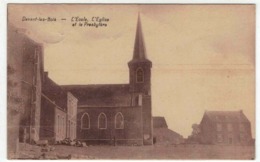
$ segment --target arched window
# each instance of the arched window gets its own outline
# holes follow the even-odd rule
[[[118,112],[115,117],[115,128],[118,129],[124,129],[124,118],[121,112]]]
[[[107,118],[105,114],[104,113],[100,113],[102,114],[99,114],[98,119],[98,128],[101,129],[106,129],[107,127]]]
[[[138,68],[136,71],[136,82],[140,83],[144,82],[144,73],[142,68]]]
[[[81,129],[89,129],[90,127],[90,119],[88,113],[84,113],[81,118]]]

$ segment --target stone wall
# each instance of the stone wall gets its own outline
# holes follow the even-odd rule
[[[23,111],[22,107],[21,84],[20,80],[21,80],[22,75],[21,66],[22,68],[21,62],[22,64],[22,56],[20,53],[23,47],[21,43],[19,42],[22,42],[23,37],[22,35],[17,33],[19,31],[13,27],[9,25],[8,26],[8,34],[7,47],[8,45],[7,52],[7,66],[8,64],[7,71],[7,122],[7,151],[8,159],[14,158],[18,155],[19,151],[19,132],[20,116]]]
[[[23,103],[22,105],[23,113],[21,114],[20,129],[20,141],[23,141],[24,136],[26,136],[26,141],[31,142],[36,140],[39,133],[40,114],[41,92],[41,82],[40,60],[40,56],[42,53],[42,45],[33,41],[23,33],[20,33],[20,37],[22,37],[19,43],[20,43],[22,47],[19,51],[22,58],[20,61],[21,67],[20,71],[21,75],[21,91]],[[17,38],[19,37],[19,31],[16,37]]]
[[[26,30],[16,28],[9,24],[8,27],[8,53],[7,55],[8,73],[8,126],[12,126],[15,130],[9,130],[13,133],[8,133],[8,137],[19,135],[20,141],[29,142],[37,140],[39,132],[40,121],[40,107],[41,91],[40,64],[36,64],[41,60],[38,60],[42,57],[38,57],[42,54],[42,45],[31,40],[26,34]],[[16,139],[10,139],[10,142],[17,141]]]

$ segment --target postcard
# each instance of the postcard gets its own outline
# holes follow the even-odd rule
[[[255,159],[255,27],[256,19],[255,12],[256,6],[252,4],[206,4],[68,4],[14,4],[8,4],[7,49],[7,132],[8,136],[7,147],[7,159],[170,159]]]

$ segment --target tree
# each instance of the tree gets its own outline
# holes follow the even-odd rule
[[[193,143],[199,143],[200,139],[200,131],[201,133],[200,125],[195,123],[193,124],[192,125],[192,130],[193,128],[192,133],[188,138],[188,142]]]
[[[201,131],[200,126],[200,125],[195,123],[195,124],[192,125],[193,132],[192,130],[192,136],[197,137],[198,137]]]

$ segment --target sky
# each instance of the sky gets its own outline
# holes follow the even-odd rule
[[[186,137],[192,133],[192,123],[200,123],[205,110],[232,110],[237,111],[241,109],[251,122],[253,137],[255,136],[255,5],[250,5],[52,5],[8,5],[8,21],[16,27],[26,29],[28,36],[38,42],[42,43],[44,47],[44,68],[55,82],[62,85],[71,84],[117,84],[130,82],[127,63],[132,59],[138,12],[140,13],[147,55],[153,63],[152,72],[152,111],[154,116],[164,116],[170,129],[175,131]],[[94,17],[109,19],[106,27],[90,27],[72,26],[71,18],[76,16],[90,20]],[[49,17],[56,18],[57,22],[22,21],[23,17],[29,18],[40,17],[44,18]]]

